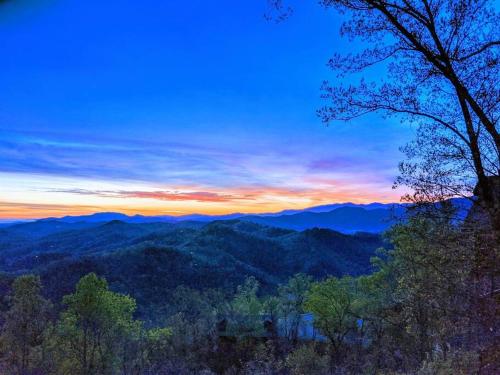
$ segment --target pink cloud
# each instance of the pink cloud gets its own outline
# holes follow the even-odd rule
[[[245,197],[226,194],[220,194],[212,192],[197,191],[195,192],[182,192],[160,191],[155,191],[151,192],[145,191],[132,191],[130,192],[120,192],[118,195],[122,197],[147,198],[168,201],[186,201],[209,202],[228,202],[243,199],[248,199]]]

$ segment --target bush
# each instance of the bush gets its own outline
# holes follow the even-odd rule
[[[305,345],[297,349],[289,354],[286,359],[286,365],[287,367],[293,375],[324,375],[329,373],[330,362],[328,357],[320,354],[316,352],[313,346],[309,345]]]
[[[417,374],[421,375],[465,375],[479,373],[479,358],[477,353],[472,352],[458,351],[447,356],[447,359],[441,358],[435,359],[431,361],[424,361],[423,365]]]

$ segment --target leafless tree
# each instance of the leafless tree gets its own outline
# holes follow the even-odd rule
[[[404,148],[408,159],[401,164],[401,175],[396,183],[411,186],[413,193],[404,199],[415,202],[435,202],[454,196],[470,196],[475,186],[495,231],[500,234],[500,192],[497,187],[500,171],[500,137],[498,120],[500,113],[500,91],[498,83],[500,76],[500,15],[493,0],[321,0],[322,6],[339,11],[345,19],[340,33],[351,40],[357,39],[364,48],[360,53],[336,53],[328,64],[338,74],[335,86],[326,81],[323,86],[323,97],[328,100],[328,105],[318,111],[324,123],[339,120],[349,121],[369,113],[379,112],[386,116],[395,116],[403,121],[418,125],[417,139]],[[363,78],[375,64],[383,65],[387,74],[371,82]],[[271,0],[277,10],[288,11],[281,1]]]

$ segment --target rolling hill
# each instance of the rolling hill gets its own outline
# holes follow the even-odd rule
[[[326,228],[345,233],[366,232],[379,233],[384,231],[396,222],[398,216],[402,215],[403,209],[399,208],[394,210],[387,208],[378,208],[368,209],[360,207],[345,206],[326,212],[304,212],[286,215],[272,216],[246,216],[241,218],[242,220],[255,222],[260,224],[297,230],[304,230],[310,228]]]
[[[303,210],[287,210],[275,213],[253,214],[234,213],[225,215],[207,215],[193,214],[181,216],[159,216],[129,215],[113,212],[104,212],[79,216],[67,216],[59,218],[48,218],[24,223],[4,224],[0,229],[16,227],[19,232],[31,230],[36,224],[35,233],[50,234],[39,230],[46,227],[48,231],[55,232],[67,229],[88,227],[116,220],[128,223],[161,223],[200,222],[205,223],[222,220],[232,220],[237,219],[259,223],[266,225],[298,230],[311,229],[316,227],[327,228],[346,233],[354,233],[358,231],[370,232],[374,233],[384,231],[394,222],[395,217],[400,216],[404,210],[404,205],[374,203],[361,205],[350,203],[342,203],[311,207]],[[60,223],[60,227],[55,226],[56,221]]]
[[[244,220],[229,220],[206,223],[188,221],[177,223],[130,223],[114,220],[106,223],[68,223],[62,226],[56,221],[34,222],[3,228],[0,232],[0,271],[13,275],[31,272],[40,274],[49,296],[54,300],[71,291],[79,278],[89,272],[95,272],[106,277],[113,289],[135,296],[142,312],[152,308],[170,295],[172,288],[183,285],[198,289],[217,288],[232,290],[248,276],[255,276],[266,290],[270,291],[296,273],[307,273],[318,279],[331,275],[340,276],[346,274],[357,275],[371,271],[370,258],[378,247],[385,246],[380,236],[368,233],[349,235],[326,229],[310,229],[299,231],[268,226]]]

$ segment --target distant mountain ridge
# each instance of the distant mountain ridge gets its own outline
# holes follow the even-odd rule
[[[276,227],[298,230],[303,230],[313,228],[325,228],[334,230],[343,233],[351,233],[362,232],[379,233],[384,231],[398,221],[403,215],[403,208],[399,207],[393,209],[385,208],[376,208],[368,209],[360,207],[346,206],[324,212],[319,212],[309,211],[286,215],[274,216],[247,216],[240,218],[243,220]]]
[[[300,210],[284,210],[279,212],[256,214],[234,213],[223,215],[190,214],[181,216],[163,215],[154,216],[136,215],[128,215],[116,212],[103,212],[79,216],[67,216],[59,218],[49,218],[23,223],[3,224],[0,228],[12,227],[27,228],[31,226],[38,226],[44,223],[61,223],[61,229],[66,224],[79,224],[83,226],[118,220],[128,223],[175,223],[193,221],[206,223],[221,220],[232,220],[237,219],[286,229],[301,230],[316,228],[324,228],[346,233],[366,232],[375,233],[383,232],[395,223],[404,218],[407,205],[394,203],[380,203],[358,204],[347,202],[316,206]],[[453,204],[460,209],[461,217],[465,216],[471,203],[466,198],[457,198],[452,200]],[[51,226],[53,232],[58,226]]]
[[[4,224],[1,228],[12,227],[26,228],[43,225],[43,223],[52,223],[59,222],[63,228],[65,224],[79,224],[82,226],[118,220],[128,223],[153,223],[157,222],[170,223],[175,223],[187,221],[210,222],[218,220],[229,220],[238,219],[282,228],[300,230],[315,228],[326,228],[346,233],[354,233],[360,231],[376,233],[387,229],[394,221],[392,217],[394,210],[401,210],[402,205],[393,203],[387,204],[381,203],[357,204],[348,202],[317,206],[299,210],[284,210],[279,212],[256,214],[235,213],[223,215],[190,214],[181,216],[163,215],[154,216],[136,215],[128,215],[117,212],[103,212],[78,216],[67,216],[59,218],[52,217],[23,223]],[[54,231],[57,227],[52,226],[50,230]]]

